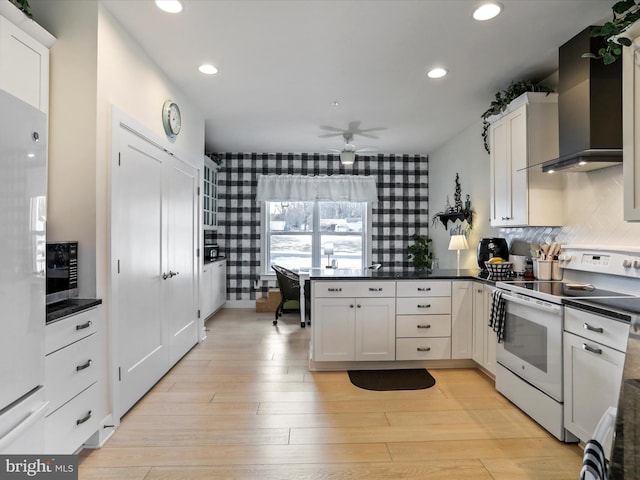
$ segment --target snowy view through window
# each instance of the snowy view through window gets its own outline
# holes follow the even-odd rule
[[[363,268],[363,260],[364,240],[366,232],[366,204],[350,202],[267,202],[269,215],[267,228],[268,246],[268,265],[277,264],[293,270],[326,266],[328,257],[324,253],[324,248],[327,243],[333,243],[333,253],[330,258],[337,261],[339,268]]]

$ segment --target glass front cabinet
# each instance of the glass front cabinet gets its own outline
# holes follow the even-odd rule
[[[217,204],[218,194],[217,177],[218,167],[214,161],[205,155],[204,167],[203,204],[203,222],[205,230],[217,230]]]

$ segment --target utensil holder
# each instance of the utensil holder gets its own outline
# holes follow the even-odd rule
[[[537,266],[538,270],[537,279],[540,280],[551,280],[552,276],[552,266],[553,260],[537,260]]]
[[[551,279],[554,280],[562,280],[563,273],[561,269],[560,270],[560,265],[558,260],[554,260],[552,263],[551,270]]]

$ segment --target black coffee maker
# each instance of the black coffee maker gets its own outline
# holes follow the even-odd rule
[[[495,238],[485,238],[481,239],[478,245],[477,258],[479,266],[481,270],[486,270],[484,262],[494,257],[500,257],[505,260],[509,260],[509,253],[508,244],[504,238],[493,237]]]

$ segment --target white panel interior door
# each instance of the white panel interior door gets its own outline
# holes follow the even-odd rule
[[[164,177],[165,190],[163,195],[165,220],[164,221],[165,236],[163,272],[169,276],[163,280],[163,312],[169,331],[169,353],[171,365],[181,358],[197,341],[197,307],[195,265],[195,229],[197,218],[197,171],[173,158],[165,162]]]
[[[120,372],[118,411],[121,416],[158,381],[169,367],[167,342],[168,333],[162,322],[161,300],[162,290],[162,184],[163,162],[169,157],[165,153],[136,135],[121,127],[117,133],[119,137],[120,165],[115,165],[112,170],[112,206],[113,210],[112,229],[112,258],[117,261],[119,273],[114,277],[114,318],[118,322],[116,343]]]

